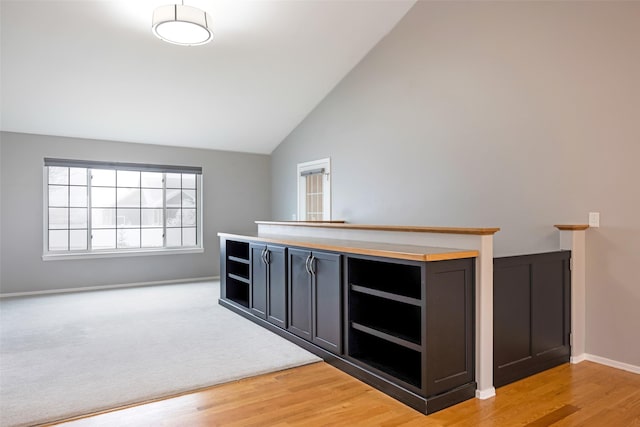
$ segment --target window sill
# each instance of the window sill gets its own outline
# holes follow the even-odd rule
[[[204,253],[204,248],[187,248],[185,249],[169,249],[147,250],[115,251],[111,251],[84,253],[51,253],[43,254],[42,257],[43,261],[74,260],[86,259],[105,258],[130,257],[162,255],[176,255],[189,254]]]

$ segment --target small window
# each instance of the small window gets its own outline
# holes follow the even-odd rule
[[[192,248],[202,248],[201,168],[136,164],[89,162],[75,160],[45,159],[45,218],[44,249],[45,255],[71,254],[75,255],[120,252],[134,252]]]
[[[298,182],[298,209],[297,218],[302,221],[327,221],[331,219],[331,191],[330,168],[330,158],[298,164],[297,170]]]

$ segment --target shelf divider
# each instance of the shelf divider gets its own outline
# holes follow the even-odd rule
[[[422,352],[422,346],[406,340],[372,328],[366,326],[356,322],[351,322],[352,328],[385,340],[404,347],[418,352]]]
[[[416,306],[421,306],[421,300],[414,298],[383,291],[354,284],[349,284],[352,291],[370,295],[391,300]]]
[[[250,263],[251,262],[247,259],[242,258],[234,256],[228,256],[228,259],[231,261],[238,262],[240,263],[249,265]]]
[[[235,274],[229,273],[228,272],[228,276],[231,278],[244,283],[249,284],[250,284],[250,282],[248,278],[245,278]]]

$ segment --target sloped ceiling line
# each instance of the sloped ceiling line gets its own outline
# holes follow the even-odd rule
[[[392,29],[414,4],[415,0],[367,1],[299,1],[193,0],[188,4],[207,10],[214,18],[214,40],[205,46],[185,47],[166,44],[151,34],[150,23],[153,8],[168,2],[164,0],[128,1],[9,1],[1,0],[1,129],[7,131],[269,154],[368,52]]]

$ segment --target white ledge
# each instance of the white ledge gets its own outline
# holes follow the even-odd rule
[[[52,261],[75,260],[87,259],[106,258],[129,257],[163,255],[178,255],[189,254],[204,253],[204,248],[190,248],[186,249],[169,249],[147,250],[107,251],[102,252],[80,253],[53,253],[43,254],[42,257],[43,261]]]

